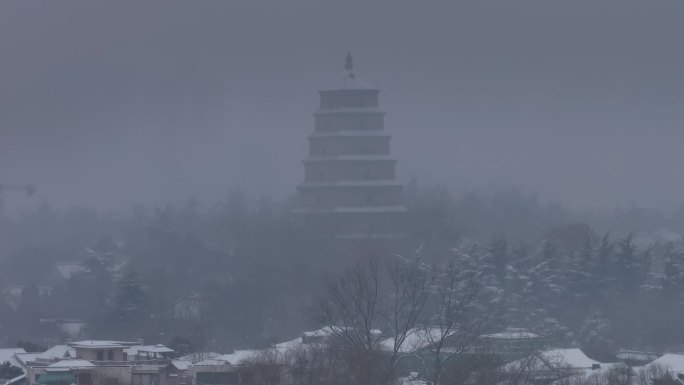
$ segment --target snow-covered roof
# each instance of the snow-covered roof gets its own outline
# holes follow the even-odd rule
[[[635,367],[631,367],[624,363],[620,362],[614,363],[601,363],[599,368],[585,368],[581,373],[586,378],[594,377],[599,377],[607,375],[617,369],[623,369],[619,372],[628,373],[630,369],[634,371]],[[601,383],[597,381],[596,383]]]
[[[161,344],[156,345],[137,345],[129,347],[124,351],[130,356],[135,355],[139,353],[171,353],[175,351]]]
[[[128,346],[134,346],[135,343],[124,342],[120,341],[113,341],[91,340],[85,340],[72,343],[69,345],[78,348],[124,348]]]
[[[373,90],[377,91],[377,88],[366,81],[360,78],[351,70],[346,70],[343,74],[340,84],[336,87],[332,89],[326,90],[321,91],[326,92],[341,90]]]
[[[571,348],[565,349],[561,348],[548,350],[537,354],[532,358],[533,362],[525,362],[522,360],[514,361],[504,366],[505,368],[510,369],[516,368],[523,363],[528,367],[539,370],[558,368],[577,369],[589,369],[597,365],[601,365],[600,362],[593,360],[588,357],[578,348]]]
[[[276,344],[275,347],[277,349],[290,349],[295,348],[301,345],[303,342],[301,337],[298,337],[298,338],[280,343]]]
[[[74,357],[75,353],[74,349],[66,345],[56,345],[41,353],[36,354],[35,358],[38,359],[51,360],[56,359],[60,359],[68,357]]]
[[[209,366],[232,365],[238,365],[243,361],[252,358],[257,355],[261,351],[257,350],[235,350],[233,353],[229,354],[218,355],[218,356],[206,359],[195,364],[197,366]]]
[[[64,368],[83,368],[94,367],[95,365],[88,360],[78,359],[68,359],[66,360],[61,360],[54,363],[48,366],[47,368],[57,368],[55,369]]]
[[[534,333],[530,332],[526,329],[516,328],[509,328],[502,332],[482,335],[481,337],[491,339],[511,340],[528,339],[533,339],[540,338],[540,336]]]
[[[188,370],[189,368],[192,364],[190,360],[172,360],[171,362],[173,366],[179,370]]]
[[[238,365],[243,361],[252,358],[257,355],[261,351],[257,350],[235,350],[233,353],[220,356],[219,359],[223,360],[227,362],[232,365]]]
[[[442,329],[438,328],[414,328],[410,330],[405,339],[399,348],[399,353],[410,353],[427,347],[438,341],[442,333]],[[395,339],[392,337],[381,341],[381,347],[383,350],[392,351],[394,348]]]
[[[180,357],[179,360],[188,361],[189,361],[194,364],[210,359],[212,359],[221,355],[220,353],[212,352],[196,352],[198,353],[193,353]]]
[[[35,362],[36,358],[39,353],[17,353],[16,356],[15,356],[19,364],[23,367],[29,362]]]
[[[632,350],[620,350],[616,355],[617,358],[621,360],[638,361],[647,362],[652,361],[658,358],[659,354],[652,352]]]
[[[194,366],[217,366],[226,365],[230,364],[226,361],[218,358],[210,358],[201,361],[194,364]]]
[[[666,354],[646,365],[646,367],[660,366],[673,372],[678,373],[684,373],[684,355],[678,354]]]
[[[559,362],[566,366],[574,368],[590,368],[594,365],[601,363],[592,359],[591,359],[583,353],[581,349],[577,348],[570,348],[568,349],[554,349],[546,351],[541,354],[542,357],[551,362]]]
[[[26,353],[23,348],[0,348],[0,364],[5,362],[9,362],[13,366],[17,366],[17,367],[21,366],[19,362],[16,358],[16,354]]]

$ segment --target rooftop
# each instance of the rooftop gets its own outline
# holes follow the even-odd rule
[[[113,341],[101,340],[82,340],[84,341],[73,342],[68,345],[77,348],[124,348],[138,345],[138,343],[134,342]]]
[[[67,369],[76,368],[85,368],[94,367],[95,365],[89,361],[81,359],[68,359],[66,360],[61,360],[56,362],[52,364],[47,367],[48,369],[52,369],[69,368]]]
[[[132,346],[125,350],[125,351],[129,356],[138,354],[139,353],[171,353],[175,351],[161,344],[155,345],[138,345]]]
[[[409,332],[398,350],[401,353],[410,353],[427,347],[438,341],[441,337],[443,331],[439,328],[412,328]],[[381,343],[382,350],[392,351],[394,348],[395,339],[394,337],[383,340]]]
[[[678,354],[666,354],[646,365],[647,367],[660,366],[666,369],[679,374],[680,373],[684,374],[684,355]]]

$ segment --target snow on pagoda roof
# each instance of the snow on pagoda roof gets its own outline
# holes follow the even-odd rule
[[[346,71],[342,79],[341,85],[338,89],[345,90],[377,90],[377,88],[366,81],[360,78],[352,71]]]
[[[354,70],[353,59],[351,53],[347,53],[345,60],[345,71],[340,85],[329,91],[342,90],[377,90],[377,88],[372,85],[364,80],[359,78],[356,74]]]

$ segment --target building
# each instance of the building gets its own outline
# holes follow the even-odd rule
[[[71,384],[82,385],[110,384],[115,385],[177,385],[185,383],[187,368],[180,367],[167,356],[174,351],[162,345],[143,345],[139,342],[130,342],[87,340],[54,347],[46,352],[34,354],[26,353],[17,355],[26,374],[26,385],[43,384],[67,385]]]
[[[299,197],[297,207],[293,212],[302,218],[302,222],[318,232],[329,232],[342,239],[393,238],[401,235],[403,218],[406,210],[402,204],[402,184],[397,182],[395,172],[396,160],[390,156],[390,136],[384,129],[384,113],[379,107],[379,89],[358,78],[353,67],[352,56],[347,54],[344,76],[340,85],[336,88],[320,91],[320,107],[314,114],[315,125],[313,133],[309,135],[309,155],[304,161],[305,173],[304,182],[299,185]]]
[[[476,352],[487,354],[495,354],[500,356],[507,360],[515,360],[529,355],[533,352],[539,351],[548,348],[548,339],[523,328],[508,327],[505,331],[489,334],[485,334],[480,336]]]

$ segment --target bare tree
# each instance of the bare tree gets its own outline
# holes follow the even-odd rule
[[[390,360],[393,367],[398,361],[402,346],[411,333],[415,332],[415,328],[423,313],[428,297],[428,288],[431,280],[418,258],[412,261],[397,259],[389,264],[388,269],[390,280],[388,308],[385,317],[388,328],[393,338],[392,355]]]
[[[328,283],[325,288],[325,294],[320,300],[320,312],[317,316],[319,322],[325,326],[324,330],[334,341],[338,347],[355,351],[367,352],[378,350],[379,338],[379,333],[376,327],[379,322],[381,301],[379,268],[376,262],[369,262],[357,264],[345,271],[341,277]]]
[[[431,385],[441,384],[447,365],[463,354],[471,350],[476,343],[485,326],[485,320],[478,306],[478,296],[481,291],[482,285],[480,280],[481,274],[470,265],[457,265],[453,260],[444,265],[435,267],[435,279],[430,291],[430,308],[431,314],[427,323],[417,331],[434,357],[428,361],[424,360],[420,355],[415,355],[423,365],[426,382]]]
[[[395,365],[399,356],[400,348],[420,318],[425,307],[427,296],[426,288],[429,281],[425,272],[421,269],[418,261],[408,261],[400,259],[389,263],[386,269],[381,269],[377,262],[369,261],[357,264],[348,270],[339,278],[326,284],[325,294],[320,301],[320,312],[317,318],[329,335],[330,346],[351,371],[349,380],[362,384],[386,384],[393,379]],[[381,332],[378,327],[383,327],[390,333],[391,347],[381,343]]]

